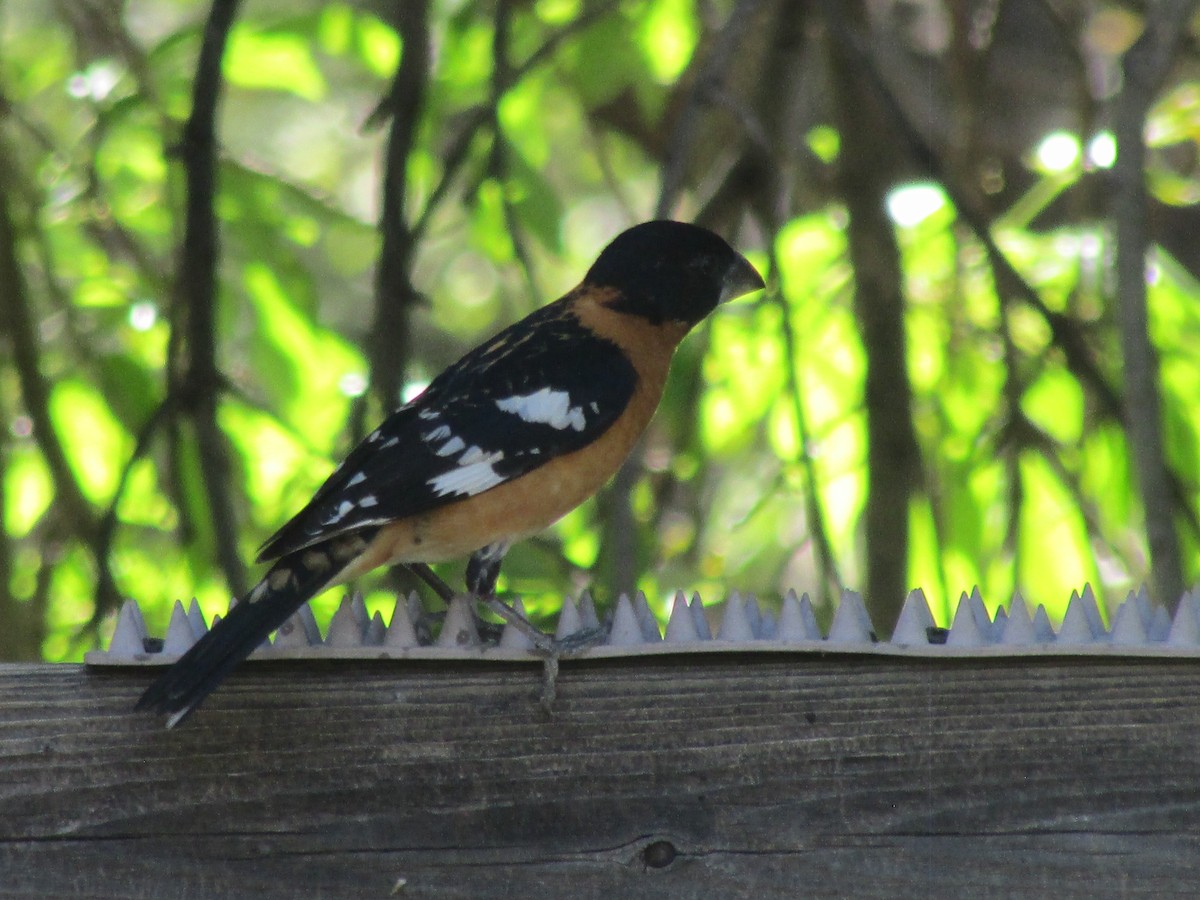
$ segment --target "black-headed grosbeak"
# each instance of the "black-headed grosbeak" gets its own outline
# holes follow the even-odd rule
[[[661,398],[673,352],[684,336],[720,303],[765,286],[758,272],[720,237],[700,227],[672,221],[653,221],[627,229],[606,247],[577,288],[506,329],[446,369],[420,395],[394,412],[358,445],[324,483],[306,507],[265,543],[257,559],[274,563],[258,585],[145,692],[137,707],[169,713],[169,728],[190,713],[235,667],[314,594],[386,564],[439,562],[469,556],[467,586],[478,598],[491,595],[505,551],[515,542],[539,532],[594,494],[618,469],[649,422]]]

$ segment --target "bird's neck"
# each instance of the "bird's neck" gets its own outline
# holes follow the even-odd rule
[[[618,344],[635,358],[652,359],[661,363],[664,377],[673,351],[692,328],[694,323],[675,321],[652,322],[644,317],[614,308],[612,301],[619,296],[617,290],[590,288],[578,297],[571,307],[581,322],[597,334]],[[641,373],[645,377],[648,373]]]

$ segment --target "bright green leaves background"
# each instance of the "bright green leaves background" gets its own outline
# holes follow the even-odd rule
[[[16,329],[0,338],[0,495],[1,656],[76,659],[96,638],[87,630],[98,572],[93,529],[111,508],[116,524],[107,560],[121,594],[138,598],[155,628],[162,627],[174,599],[197,596],[208,613],[224,611],[229,592],[217,563],[210,500],[186,419],[159,427],[138,460],[133,451],[162,404],[180,322],[176,276],[185,200],[177,143],[188,112],[206,4],[132,1],[101,30],[82,8],[0,3],[0,186],[12,219],[24,290],[0,284],[29,316],[37,365],[32,373],[17,362]],[[403,360],[409,396],[473,343],[574,285],[608,238],[654,210],[670,137],[731,6],[678,0],[608,4],[545,0],[529,4],[433,3],[429,13],[431,59],[425,108],[406,167],[409,224],[417,230],[411,280],[427,301],[411,314],[413,356]],[[353,4],[246,6],[230,33],[218,125],[220,237],[218,363],[225,380],[217,417],[228,448],[240,554],[246,558],[305,501],[352,442],[356,413],[368,428],[382,412],[368,362],[387,111],[380,108],[405,49],[394,25]],[[776,258],[778,291],[725,309],[683,347],[669,391],[624,491],[632,523],[635,581],[661,612],[675,589],[699,590],[712,603],[737,588],[769,602],[790,587],[836,597],[814,554],[815,527],[827,535],[842,584],[862,584],[862,515],[869,491],[863,385],[868,357],[855,320],[844,205],[826,188],[842,142],[820,98],[797,131],[812,192],[797,191],[776,234],[724,227],[764,272]],[[1071,592],[1089,582],[1111,603],[1146,578],[1148,558],[1127,440],[1065,363],[1042,316],[998,290],[984,250],[929,173],[907,171],[887,199],[905,270],[907,358],[924,472],[910,510],[909,584],[923,587],[940,621],[947,624],[960,592],[978,585],[992,607],[1017,591],[1058,619]],[[1102,371],[1119,388],[1121,371],[1112,290],[1110,228],[1092,206],[1049,217],[1113,164],[1110,134],[1036,133],[1008,163],[1022,185],[996,202],[993,238],[1047,306],[1082,325]],[[1200,295],[1194,258],[1156,252],[1150,277],[1152,332],[1161,360],[1166,450],[1192,510],[1200,494]],[[620,586],[605,529],[617,504],[611,491],[512,553],[502,583],[539,614],[554,612],[562,595],[589,587],[606,603]],[[1149,184],[1158,203],[1184,210],[1200,198],[1200,177],[1179,157],[1200,139],[1200,84],[1181,80],[1164,93],[1151,114]],[[754,126],[753,87],[716,98],[723,131],[702,117],[678,218],[700,216],[729,162],[721,142]],[[34,426],[29,377],[45,382],[47,414],[66,457],[60,472]],[[361,584],[372,607],[389,612],[395,584],[381,575]],[[1200,565],[1197,536],[1180,520],[1189,581]],[[95,521],[84,522],[62,499],[71,480]],[[509,41],[498,64],[494,25],[503,9]],[[752,32],[737,65],[757,53]]]

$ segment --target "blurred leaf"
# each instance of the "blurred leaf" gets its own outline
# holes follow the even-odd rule
[[[113,415],[102,394],[93,386],[78,378],[63,378],[54,385],[50,401],[51,414],[56,429],[61,436],[86,436],[86,440],[62,440],[63,447],[85,495],[96,504],[103,505],[110,502],[118,481],[120,470],[132,447],[132,440]]]
[[[638,38],[651,70],[658,81],[665,84],[673,81],[682,74],[692,56],[698,37],[693,0],[667,0],[649,5],[647,14],[641,19]]]
[[[588,28],[564,55],[570,62],[568,70],[573,84],[587,106],[594,107],[616,100],[628,89],[634,88],[636,94],[639,83],[652,84],[656,81],[649,68],[646,57],[628,36],[629,24],[622,16],[611,16],[603,19]]]
[[[513,153],[509,159],[509,179],[505,188],[517,216],[523,225],[537,238],[544,248],[554,253],[561,253],[561,241],[560,226],[563,210],[557,194],[554,189],[539,172],[526,162],[521,155]]]
[[[340,338],[318,327],[291,303],[273,272],[263,266],[252,264],[245,268],[244,283],[259,325],[252,349],[258,361],[256,370],[271,375],[260,383],[291,425],[308,436],[315,448],[328,452],[345,419],[350,398],[343,389],[345,375],[364,372],[364,359]],[[320,365],[313,365],[313,360],[320,360]]]
[[[395,73],[401,55],[401,42],[394,29],[374,17],[366,15],[359,15],[356,24],[356,41],[359,56],[371,72],[381,78],[391,78]]]
[[[1045,368],[1034,383],[1027,388],[1022,398],[1022,408],[1029,418],[1061,444],[1072,445],[1081,440],[1084,424],[1084,393],[1078,382],[1062,368]]]
[[[47,467],[39,454],[29,445],[9,450],[2,475],[5,480],[4,492],[5,506],[3,513],[3,524],[8,534],[13,538],[21,538],[27,535],[48,508],[53,498],[53,484]]]
[[[321,100],[328,89],[325,80],[313,58],[309,41],[302,35],[290,32],[259,29],[242,21],[232,28],[223,62],[223,71],[226,78],[232,85],[253,89],[275,90],[289,92],[310,101]]]
[[[160,402],[160,389],[155,379],[136,361],[125,355],[109,354],[98,358],[96,366],[99,384],[104,395],[112,405],[112,411],[131,434],[144,426]]]

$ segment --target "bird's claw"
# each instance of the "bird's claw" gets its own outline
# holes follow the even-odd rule
[[[517,611],[501,601],[494,595],[479,598],[482,603],[504,621],[515,628],[532,643],[531,652],[542,656],[544,671],[541,704],[548,714],[553,714],[552,706],[555,699],[559,663],[562,658],[577,655],[602,641],[608,632],[603,625],[586,627],[560,638],[553,637],[543,632]]]

